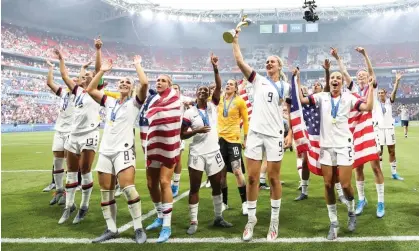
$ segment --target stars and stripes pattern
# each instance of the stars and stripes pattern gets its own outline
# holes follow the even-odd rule
[[[151,165],[151,161],[158,161],[166,165],[170,165],[178,162],[181,142],[180,137],[181,118],[182,114],[181,104],[180,100],[175,91],[171,89],[167,89],[161,96],[156,93],[150,94],[143,105],[140,114],[139,123],[141,132],[140,135],[143,148],[147,162],[147,166]]]
[[[319,161],[320,155],[320,132],[321,114],[319,106],[301,105],[299,98],[298,92],[298,87],[293,76],[292,81],[292,87],[291,96],[292,100],[291,107],[291,122],[294,138],[297,148],[297,152],[300,153],[307,152],[308,163],[308,167],[311,172],[317,175],[322,175],[321,168]],[[356,167],[373,160],[378,160],[379,156],[377,150],[371,112],[360,112],[353,108],[350,112],[350,116],[348,121],[354,140],[354,148],[355,154],[353,167]],[[353,94],[358,98],[360,97],[356,94]]]
[[[240,90],[239,94],[241,98],[245,101],[247,107],[248,113],[248,118],[249,122],[250,122],[252,111],[252,104],[249,98],[249,94],[248,94],[246,89],[245,86]],[[240,127],[242,127],[243,126],[243,122],[241,120]],[[243,82],[243,80],[241,80],[239,84],[242,84]],[[246,85],[246,84],[247,83],[243,84]]]

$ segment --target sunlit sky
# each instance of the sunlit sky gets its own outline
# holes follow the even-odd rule
[[[151,4],[150,3],[158,4],[162,7],[170,7],[176,9],[185,9],[195,10],[199,9],[218,10],[222,10],[253,9],[272,9],[276,8],[280,9],[289,8],[301,8],[303,4],[304,0],[255,0],[251,1],[237,0],[122,0],[131,3]],[[398,2],[394,0],[316,0],[317,8],[328,7],[357,6],[364,5],[368,5],[381,3]]]

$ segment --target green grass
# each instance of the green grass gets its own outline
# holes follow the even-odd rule
[[[2,238],[39,238],[43,237],[76,238],[95,238],[104,231],[105,224],[100,207],[100,192],[95,175],[95,184],[90,204],[90,210],[85,220],[79,225],[66,224],[62,225],[57,224],[62,212],[60,207],[47,205],[53,194],[40,192],[51,180],[50,172],[1,172],[2,195],[1,217]],[[399,173],[406,179],[402,182],[391,180],[390,170],[387,152],[384,156],[385,161],[383,168],[385,179],[386,216],[382,219],[377,219],[375,215],[376,193],[372,170],[366,167],[366,193],[369,203],[362,216],[358,217],[358,227],[355,233],[349,233],[346,229],[346,208],[342,205],[337,205],[341,226],[340,237],[387,236],[398,236],[419,235],[418,193],[419,183],[419,173],[415,155],[419,140],[419,128],[411,128],[408,139],[404,139],[402,131],[398,127],[396,152]],[[309,199],[298,203],[292,200],[297,196],[298,178],[295,153],[287,151],[285,155],[281,172],[281,179],[285,181],[280,217],[280,238],[311,237],[324,237],[328,230],[329,221],[323,195],[323,182],[321,177],[311,176],[309,191]],[[51,169],[52,165],[51,145],[53,133],[32,133],[2,134],[1,166],[3,171],[22,170],[41,170]],[[224,218],[235,225],[232,229],[225,230],[211,227],[213,211],[210,189],[202,188],[200,195],[199,228],[194,238],[222,237],[226,238],[241,237],[242,231],[247,221],[247,217],[241,215],[241,204],[234,177],[229,174],[229,205],[231,209],[224,212]],[[199,244],[201,250],[228,249],[234,250],[245,249],[271,250],[273,245],[288,249],[300,250],[315,249],[346,250],[358,247],[364,250],[419,250],[419,242],[359,242],[355,243],[310,243],[288,244],[229,244],[223,243]],[[189,221],[187,197],[175,203],[172,219],[172,238],[190,238],[185,232]],[[270,216],[269,191],[261,191],[257,208],[258,224],[255,229],[254,238],[266,238]],[[4,250],[44,250],[48,249],[61,250],[77,249],[84,250],[99,249],[98,245],[72,244],[17,244],[3,243]],[[136,186],[142,198],[142,208],[144,214],[153,209],[146,185],[145,171],[137,170]],[[130,217],[125,200],[122,196],[117,199],[118,207],[117,225],[121,226],[129,222]],[[186,249],[193,248],[192,244],[167,244],[163,245],[147,244],[146,250]],[[180,194],[190,189],[186,166],[188,152],[184,151],[183,158],[184,169],[181,180]],[[99,246],[104,250],[124,249],[129,250],[139,248],[132,244],[109,244]],[[137,168],[144,169],[144,163],[141,151],[137,151]],[[131,229],[121,234],[123,238],[130,238],[133,233]],[[158,231],[147,232],[149,238],[158,238]],[[80,204],[81,194],[77,192],[76,203]],[[145,220],[144,225],[150,224],[154,217]]]

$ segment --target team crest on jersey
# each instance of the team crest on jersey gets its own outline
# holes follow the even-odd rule
[[[198,161],[198,157],[193,157],[193,159],[192,160],[194,165],[196,165]]]

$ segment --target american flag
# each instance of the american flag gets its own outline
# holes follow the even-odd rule
[[[301,105],[297,91],[298,87],[293,76],[292,81],[292,87],[291,96],[292,100],[291,109],[291,122],[294,138],[297,148],[297,152],[299,153],[307,152],[309,170],[316,175],[322,175],[321,168],[319,161],[320,153],[320,127],[321,117],[320,108],[317,106]],[[353,133],[354,143],[355,158],[353,166],[354,168],[370,161],[379,159],[379,155],[377,154],[377,150],[371,112],[360,112],[355,109],[351,110],[348,122],[349,123],[351,132]],[[360,97],[356,94],[353,94],[358,98]]]
[[[168,89],[162,98],[159,94],[153,93],[147,98],[141,109],[139,123],[141,132],[140,134],[143,148],[148,166],[153,161],[159,161],[166,165],[170,165],[178,162],[180,151],[180,131],[182,111],[181,106],[182,105],[179,98],[174,90]]]
[[[248,120],[250,121],[251,116],[252,112],[252,104],[250,100],[249,99],[249,95],[245,87],[246,87],[247,81],[243,80],[239,81],[239,82],[241,85],[244,81],[245,83],[243,84],[244,86],[240,92],[239,91],[240,96],[245,102],[247,107],[248,113]],[[243,124],[243,123],[242,120],[240,125],[242,128]]]

